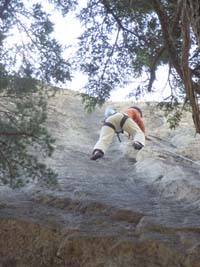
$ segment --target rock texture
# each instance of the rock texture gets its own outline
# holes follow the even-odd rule
[[[72,91],[64,90],[49,102],[49,117],[48,126],[51,130],[53,136],[57,139],[54,156],[46,162],[58,172],[59,185],[55,188],[46,188],[38,184],[32,184],[23,189],[12,191],[5,187],[0,187],[0,267],[91,267],[200,267],[200,136],[195,136],[192,120],[189,113],[185,113],[180,125],[176,130],[170,131],[162,112],[154,103],[138,103],[144,113],[144,118],[147,130],[148,140],[145,148],[138,152],[134,151],[129,140],[124,135],[120,144],[116,137],[108,152],[103,159],[94,162],[89,160],[94,145],[98,137],[104,112],[104,107],[91,114],[85,112],[80,98]],[[135,103],[105,103],[120,109]]]

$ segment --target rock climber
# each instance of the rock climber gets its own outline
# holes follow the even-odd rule
[[[133,139],[133,147],[137,150],[142,149],[145,145],[145,128],[144,123],[142,118],[143,116],[141,109],[139,107],[133,106],[118,112],[114,109],[110,107],[107,108],[105,112],[105,119],[102,126],[100,134],[99,139],[95,145],[92,153],[91,160],[96,160],[104,156],[105,153],[109,147],[113,139],[114,134],[116,133],[119,139],[119,134],[124,132],[128,133],[129,137]]]

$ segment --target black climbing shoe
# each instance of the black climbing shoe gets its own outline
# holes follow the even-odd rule
[[[143,148],[144,146],[139,142],[135,141],[134,143],[133,141],[133,147],[137,150],[139,150]]]
[[[100,149],[95,149],[93,152],[91,157],[89,158],[92,160],[96,160],[102,157],[103,157],[104,154],[103,151],[99,150]]]

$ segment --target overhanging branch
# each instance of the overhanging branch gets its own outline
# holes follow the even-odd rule
[[[154,9],[157,14],[160,21],[161,26],[164,40],[167,51],[168,51],[170,60],[172,64],[181,78],[183,78],[183,76],[180,64],[177,56],[175,47],[174,42],[173,36],[170,24],[170,20],[160,0],[153,0],[153,5]]]
[[[148,92],[151,92],[152,86],[154,81],[156,77],[156,75],[155,77],[157,63],[163,53],[166,49],[166,47],[164,46],[159,48],[155,57],[152,63],[150,73],[150,78],[148,86]]]
[[[118,39],[119,37],[120,29],[119,27],[116,37],[115,42],[112,48],[110,55],[107,60],[104,67],[103,72],[101,76],[101,80],[103,80],[105,72],[106,72],[106,69],[111,57],[112,57],[113,54],[116,46],[117,44]]]
[[[146,43],[147,43],[146,39],[142,38],[143,37],[137,34],[137,33],[130,30],[125,27],[124,26],[122,22],[119,18],[114,12],[110,6],[108,1],[107,0],[103,0],[103,4],[105,8],[107,11],[107,13],[111,14],[117,23],[119,28],[123,30],[125,32],[130,33],[130,34],[135,36],[139,39],[140,39]]]

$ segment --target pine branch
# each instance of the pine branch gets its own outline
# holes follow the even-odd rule
[[[156,77],[155,72],[156,74],[156,69],[157,63],[163,53],[166,49],[166,47],[164,46],[159,48],[155,57],[152,63],[150,73],[150,78],[148,86],[148,92],[151,92],[152,87],[154,80],[155,82]]]
[[[103,72],[101,76],[100,80],[103,80],[105,72],[106,72],[106,69],[110,60],[110,59],[112,56],[114,52],[115,48],[117,44],[118,39],[119,37],[120,29],[119,27],[116,37],[115,42],[112,48],[110,55],[107,60],[104,66]]]
[[[103,0],[103,4],[109,14],[111,14],[117,23],[119,28],[123,30],[125,32],[130,33],[130,34],[135,36],[140,40],[144,41],[147,45],[147,43],[146,39],[141,36],[135,32],[134,32],[130,30],[125,27],[124,26],[122,23],[122,22],[110,7],[109,4],[110,3],[106,0]]]
[[[8,11],[8,7],[10,3],[12,0],[5,0],[1,9],[0,10],[0,19],[4,20],[3,19],[3,14],[7,9]]]

